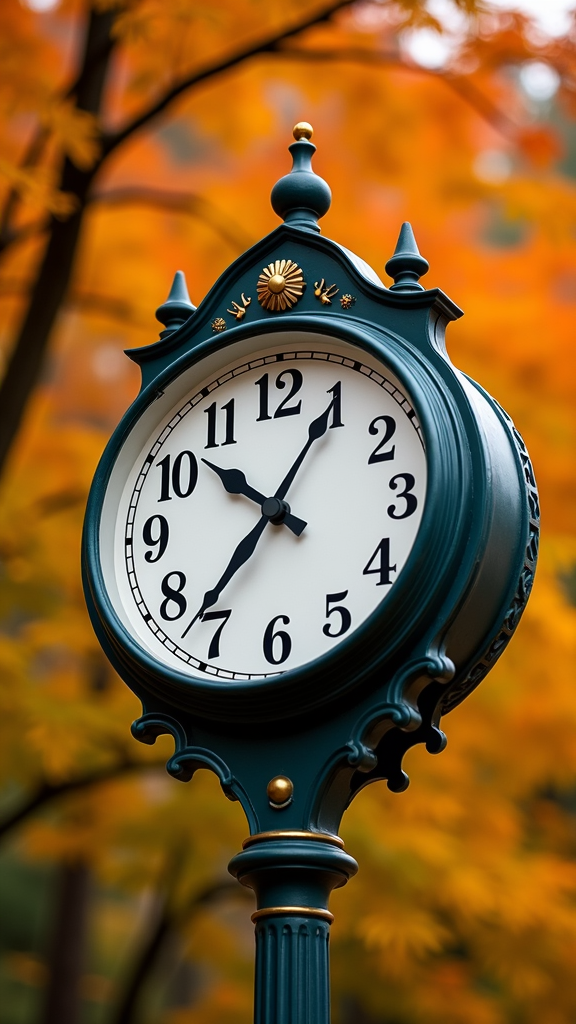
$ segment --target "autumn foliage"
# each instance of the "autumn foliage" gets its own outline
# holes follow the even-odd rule
[[[440,287],[466,311],[447,334],[450,357],[497,398],[513,417],[531,452],[542,499],[543,541],[534,594],[509,650],[479,689],[444,722],[449,748],[435,759],[417,747],[406,758],[413,785],[399,797],[378,783],[362,793],[344,818],[342,837],[360,864],[360,875],[332,898],[334,1024],[572,1024],[576,1016],[576,594],[575,473],[576,199],[576,29],[551,39],[519,13],[480,11],[474,0],[455,2],[460,25],[444,64],[428,69],[409,56],[411,32],[444,27],[423,0],[341,2],[244,0],[63,0],[41,15],[19,0],[0,5],[0,342],[5,383],[0,394],[0,457],[4,458],[0,512],[0,771],[3,819],[0,992],[5,1024],[141,1024],[239,1024],[250,1021],[253,949],[248,897],[225,871],[247,830],[241,815],[204,771],[185,787],[164,775],[168,741],[144,749],[129,736],[139,704],[106,664],[86,619],[79,574],[79,539],[87,490],[103,445],[138,389],[138,371],[122,351],[157,339],[154,310],[165,299],[175,270],[183,269],[196,304],[234,257],[278,224],[269,204],[270,187],[288,168],[292,125],[303,118],[315,125],[315,168],[331,185],[334,201],[321,230],[368,261],[383,276],[402,221],[410,220],[431,269],[424,283]],[[537,63],[558,77],[556,94],[538,100],[523,85],[523,72]],[[77,963],[64,965],[53,948],[57,926],[76,943]],[[66,892],[85,913],[66,917]]]

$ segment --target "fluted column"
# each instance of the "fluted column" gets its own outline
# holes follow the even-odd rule
[[[253,917],[256,941],[255,1024],[330,1024],[329,971],[329,930],[333,917],[327,906],[331,889],[344,885],[357,869],[356,862],[346,853],[339,837],[297,831],[266,833],[250,837],[243,851],[232,860],[229,870],[244,884],[254,889],[259,903]]]

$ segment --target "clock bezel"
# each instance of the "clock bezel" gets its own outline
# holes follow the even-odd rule
[[[451,370],[450,381],[438,377],[426,357],[405,339],[386,328],[333,314],[330,318],[292,314],[282,321],[263,320],[244,324],[201,342],[165,368],[136,398],[109,441],[96,473],[88,504],[83,545],[84,572],[90,614],[99,639],[119,674],[136,693],[146,692],[203,717],[220,722],[251,722],[298,717],[321,705],[336,703],[353,688],[378,684],[418,650],[429,653],[437,642],[438,623],[447,621],[443,610],[456,575],[463,581],[472,579],[477,547],[482,526],[473,510],[483,506],[484,472],[472,472],[473,456],[483,463],[482,446],[476,442],[478,428],[458,390],[458,383]],[[147,652],[121,621],[107,590],[101,563],[100,526],[103,504],[111,473],[133,428],[161,392],[187,369],[224,349],[233,362],[235,345],[268,334],[280,345],[285,334],[304,333],[353,345],[368,354],[398,379],[415,409],[422,428],[427,462],[427,491],[420,526],[407,561],[387,597],[356,630],[327,653],[303,665],[259,679],[228,681],[184,674]],[[471,502],[473,474],[475,479],[475,502]]]

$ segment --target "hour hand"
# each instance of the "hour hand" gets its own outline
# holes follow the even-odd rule
[[[266,496],[249,485],[243,472],[237,469],[228,469],[222,468],[202,458],[202,461],[219,476],[225,488],[228,493],[245,495],[260,505],[266,500]]]
[[[297,537],[302,533],[307,524],[305,521],[293,515],[285,502],[279,503],[275,498],[268,498],[261,492],[249,485],[243,472],[237,469],[228,469],[222,468],[203,458],[203,462],[219,476],[227,492],[233,494],[241,494],[252,500],[260,506],[263,514],[275,524],[284,523]]]

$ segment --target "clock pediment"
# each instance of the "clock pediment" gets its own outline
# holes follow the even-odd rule
[[[365,261],[340,244],[320,235],[316,218],[328,209],[325,183],[312,170],[310,162],[315,147],[304,138],[291,145],[295,167],[272,190],[272,206],[285,217],[285,222],[246,251],[225,270],[196,309],[191,304],[188,318],[184,309],[180,326],[163,331],[160,342],[127,351],[127,355],[141,367],[143,389],[171,363],[219,335],[223,345],[233,344],[237,326],[268,324],[271,330],[284,329],[286,320],[295,315],[329,320],[336,317],[386,327],[423,351],[442,350],[444,325],[464,314],[439,288],[424,289],[418,280],[429,268],[419,253],[410,224],[403,224],[394,254],[385,265],[394,282],[389,288]],[[161,314],[167,304],[158,311],[159,319],[165,320]]]

